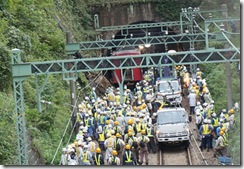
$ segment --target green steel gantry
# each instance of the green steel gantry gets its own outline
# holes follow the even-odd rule
[[[141,67],[141,68],[154,67],[161,68],[162,66],[179,65],[191,65],[207,63],[238,62],[240,61],[240,49],[232,45],[232,48],[224,49],[217,49],[209,47],[208,40],[224,40],[228,43],[228,36],[224,36],[226,32],[223,30],[211,34],[208,30],[208,25],[213,24],[230,20],[240,20],[236,18],[232,19],[216,19],[204,20],[204,27],[203,32],[197,33],[193,31],[183,32],[184,26],[188,24],[188,21],[193,24],[194,20],[191,15],[186,22],[182,21],[185,15],[194,13],[182,10],[180,22],[170,22],[146,24],[107,27],[101,28],[97,25],[96,30],[101,31],[105,31],[141,28],[146,28],[172,25],[181,27],[181,34],[175,35],[167,35],[165,34],[160,37],[131,38],[109,40],[101,41],[85,42],[66,44],[66,54],[72,54],[84,50],[129,46],[138,46],[138,44],[144,44],[149,43],[153,44],[172,43],[192,43],[192,47],[194,48],[194,43],[199,42],[205,42],[205,50],[193,50],[171,53],[166,52],[164,53],[155,53],[132,56],[101,57],[76,59],[24,63],[21,60],[19,49],[14,49],[11,51],[12,59],[12,72],[14,92],[17,123],[19,161],[20,165],[28,165],[28,157],[26,137],[26,123],[24,106],[23,81],[30,76],[48,75],[40,90],[37,83],[37,93],[38,105],[40,100],[40,95],[47,80],[49,75],[54,74],[62,74],[64,80],[76,80],[77,74],[81,72],[93,72],[105,70],[136,68]],[[162,56],[167,56],[172,63],[162,64]],[[120,66],[114,64],[114,60],[120,60]],[[136,58],[140,58],[140,63],[135,61]],[[130,60],[131,65],[124,64]],[[196,10],[194,14],[198,14],[200,10]],[[74,76],[69,76],[72,72]]]

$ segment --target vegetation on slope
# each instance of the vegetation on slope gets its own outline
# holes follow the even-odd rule
[[[66,41],[65,31],[71,31],[73,35],[79,37],[76,39],[85,39],[91,35],[84,29],[89,29],[89,18],[79,16],[90,16],[84,9],[80,9],[80,13],[76,13],[78,9],[73,11],[75,5],[72,0],[55,1],[53,0],[11,0],[7,1],[0,1],[0,31],[2,32],[0,36],[0,69],[1,75],[0,80],[1,116],[0,125],[2,129],[0,137],[1,141],[0,160],[2,164],[7,165],[18,164],[17,155],[17,138],[13,96],[11,72],[11,61],[10,50],[17,48],[21,50],[21,55],[22,61],[26,62],[59,60],[67,58],[64,50]],[[41,99],[52,102],[51,105],[42,104],[43,111],[41,113],[37,111],[37,107],[35,77],[33,76],[24,80],[24,89],[25,107],[27,123],[27,128],[33,141],[32,145],[37,148],[45,163],[50,163],[54,155],[59,142],[62,137],[65,127],[70,117],[70,88],[68,83],[62,79],[62,75],[50,76],[48,81],[41,95]],[[64,138],[62,145],[66,145],[68,140],[70,131],[68,131]],[[58,21],[64,22],[64,30],[60,29],[60,25],[58,25]],[[38,77],[40,88],[45,77]],[[83,75],[79,75],[81,81],[87,81]],[[88,82],[82,82],[81,86],[84,87]],[[59,164],[59,159],[53,162]],[[59,6],[57,6],[56,2],[59,2]],[[59,16],[65,17],[65,20]],[[87,92],[80,92],[84,94]]]

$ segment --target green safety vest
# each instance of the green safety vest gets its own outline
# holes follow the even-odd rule
[[[114,162],[114,165],[117,165],[117,160],[116,156],[112,156],[112,165]]]
[[[102,165],[100,163],[100,159],[101,155],[99,153],[98,158],[96,154],[95,156],[95,159],[96,165]]]
[[[89,162],[88,157],[88,153],[87,152],[82,154],[83,160],[83,162]]]
[[[153,136],[151,133],[151,129],[148,129],[147,127],[147,136],[149,137]]]
[[[127,151],[126,150],[125,155],[126,153],[126,159],[128,159],[124,162],[129,162],[127,163],[132,162],[131,157],[131,151],[129,151],[129,155]]]
[[[104,116],[100,116],[100,124],[104,124]]]

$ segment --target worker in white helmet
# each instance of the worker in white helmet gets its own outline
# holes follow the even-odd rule
[[[92,165],[93,161],[92,155],[90,151],[88,149],[88,145],[84,145],[83,150],[83,151],[80,158],[81,162],[80,165]]]
[[[68,147],[67,154],[68,152],[67,159],[67,165],[77,165],[78,164],[77,161],[76,155],[74,151],[74,148],[70,147],[69,149]]]
[[[67,159],[67,149],[65,148],[62,149],[61,161],[61,165],[67,165],[68,164]]]
[[[104,143],[105,150],[106,148],[105,159],[106,163],[108,163],[109,156],[110,158],[112,155],[112,151],[114,147],[114,141],[115,141],[113,137],[110,136],[112,135],[108,133],[107,136],[107,138]]]

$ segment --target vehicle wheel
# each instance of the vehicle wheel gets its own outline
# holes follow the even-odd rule
[[[190,144],[189,140],[184,143],[185,145],[184,144],[186,150],[188,148]]]

